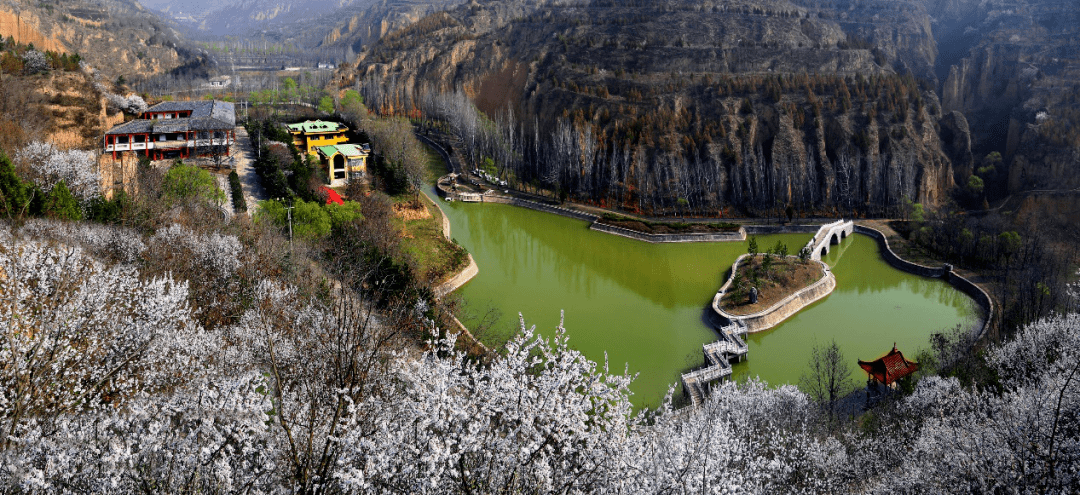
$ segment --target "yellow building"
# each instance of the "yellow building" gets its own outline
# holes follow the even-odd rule
[[[336,122],[316,121],[307,121],[299,123],[286,125],[292,137],[294,145],[306,154],[314,153],[315,149],[322,146],[330,146],[345,143],[349,140],[345,134],[349,129],[345,126]]]
[[[331,187],[344,186],[348,181],[362,179],[366,173],[366,167],[367,159],[370,154],[370,147],[366,144],[362,145],[352,144],[338,144],[340,145],[323,146],[316,148],[321,161],[326,165]]]

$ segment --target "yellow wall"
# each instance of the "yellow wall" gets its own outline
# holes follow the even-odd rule
[[[314,134],[306,135],[301,132],[299,133],[293,133],[293,144],[299,148],[304,149],[306,153],[312,153],[316,147],[346,143],[348,140],[344,133],[322,134]]]

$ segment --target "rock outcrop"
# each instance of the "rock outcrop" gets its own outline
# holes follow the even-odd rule
[[[788,203],[803,211],[886,214],[909,199],[937,206],[949,200],[952,189],[977,173],[1007,177],[996,190],[1073,184],[1080,137],[1078,58],[1070,42],[1080,33],[1079,4],[1062,0],[1000,0],[979,3],[962,0],[844,1],[825,4],[807,1],[609,2],[567,5],[560,2],[476,1],[427,17],[384,37],[359,55],[355,68],[343,73],[343,85],[362,84],[370,105],[384,112],[422,111],[434,95],[460,91],[493,121],[512,114],[520,119],[521,138],[538,140],[530,168],[514,168],[514,174],[586,200],[628,202],[643,195],[660,204],[696,203],[706,210],[731,204],[752,214]],[[579,153],[568,165],[554,165],[559,129]],[[993,150],[1005,155],[1001,170],[983,172],[983,157]],[[618,169],[615,179],[596,171],[596,167]],[[629,172],[621,171],[625,160],[637,165]]]

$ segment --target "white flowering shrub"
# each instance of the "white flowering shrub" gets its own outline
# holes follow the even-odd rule
[[[103,87],[99,87],[111,108],[117,109],[129,114],[139,115],[146,111],[149,107],[143,98],[135,94],[132,94],[126,97],[106,91]]]
[[[139,234],[131,229],[122,227],[80,222],[65,222],[48,219],[37,218],[28,220],[19,231],[22,236],[44,240],[54,240],[66,244],[79,246],[98,257],[123,263],[134,263],[146,249],[146,245]]]
[[[343,448],[337,481],[352,491],[374,492],[445,493],[471,487],[483,492],[499,491],[574,492],[599,490],[615,481],[625,459],[622,455],[631,418],[627,375],[611,375],[570,347],[561,325],[552,341],[535,338],[533,329],[526,329],[508,345],[505,354],[484,367],[468,361],[461,353],[452,352],[452,340],[442,342],[421,359],[397,359],[393,376],[402,383],[396,395],[370,398],[350,405],[350,426],[341,437]],[[359,427],[372,411],[383,412],[371,427]]]
[[[47,142],[32,142],[19,151],[16,155],[17,160],[29,165],[32,175],[31,180],[46,192],[50,191],[56,183],[63,181],[74,196],[83,201],[96,198],[101,195],[100,180],[97,165],[97,154],[91,151],[71,150],[64,151]]]
[[[206,271],[202,275],[216,279],[230,277],[241,265],[242,246],[237,237],[217,233],[199,234],[182,225],[173,224],[157,231],[149,240],[150,247],[155,250],[158,256],[173,257],[183,256],[191,258],[189,262],[194,264],[201,271]]]
[[[48,71],[50,67],[49,62],[45,54],[37,50],[28,50],[23,56],[24,68],[24,72],[28,74],[37,74],[43,72]]]
[[[266,393],[264,378],[259,373],[250,372],[238,377],[196,381],[171,393],[141,396],[121,409],[104,409],[82,414],[65,414],[47,421],[31,421],[16,445],[0,453],[5,469],[0,471],[0,483],[28,492],[57,493],[271,493],[283,491],[275,451],[269,448],[273,405]]]
[[[175,385],[201,368],[197,363],[216,347],[191,320],[186,300],[186,286],[166,279],[140,280],[132,268],[119,265],[107,268],[84,255],[80,248],[48,246],[35,241],[18,241],[0,247],[0,327],[3,334],[0,345],[0,429],[5,432],[0,448],[21,440],[27,420],[87,410],[117,407],[133,396]]]

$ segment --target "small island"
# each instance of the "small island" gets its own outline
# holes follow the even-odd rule
[[[731,319],[741,320],[751,332],[770,328],[808,304],[828,294],[836,284],[825,263],[811,259],[809,249],[803,248],[797,256],[789,256],[787,246],[779,242],[770,250],[759,253],[756,238],[751,238],[748,254],[740,257],[734,264],[728,281],[717,295],[714,306],[721,315]]]

